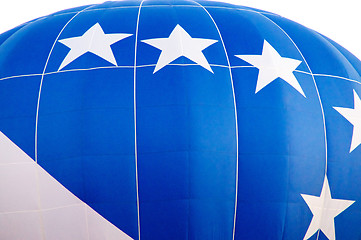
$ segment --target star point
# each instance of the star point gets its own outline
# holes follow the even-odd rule
[[[318,230],[321,230],[329,240],[336,240],[335,231],[334,218],[351,206],[355,201],[338,199],[332,199],[329,184],[326,175],[321,192],[320,197],[304,194],[300,194],[308,206],[311,211],[313,215],[311,222],[307,231],[303,239],[306,240],[313,236]]]
[[[289,84],[305,97],[306,96],[302,89],[293,72],[300,65],[302,61],[290,58],[282,57],[280,55],[265,39],[261,55],[234,55],[237,57],[249,63],[259,69],[259,71],[255,93],[257,93],[269,84],[276,80],[277,78],[281,78]]]
[[[351,144],[350,149],[350,153],[361,144],[361,101],[359,96],[358,95],[355,90],[353,90],[354,100],[354,108],[334,107],[333,108],[338,112],[345,118],[353,125],[353,130]]]
[[[132,35],[133,34],[116,33],[118,34],[105,34],[99,23],[96,23],[81,36],[62,39],[58,41],[71,49],[70,50],[64,59],[60,66],[58,70],[59,71],[78,58],[88,52],[90,52],[109,62],[114,65],[117,65],[117,63],[112,50],[110,46],[115,43],[119,41]]]
[[[185,57],[201,66],[202,67],[213,73],[212,69],[202,51],[213,44],[219,41],[217,40],[198,38],[193,38],[178,24],[173,30],[168,38],[158,38],[142,40],[143,42],[156,48],[162,51],[159,57],[155,68],[153,73],[157,72],[175,60],[181,57]]]

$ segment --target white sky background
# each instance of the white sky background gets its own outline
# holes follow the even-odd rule
[[[361,2],[358,0],[300,0],[296,1],[288,0],[217,0],[235,4],[257,8],[275,13],[315,30],[327,36],[340,44],[361,59]],[[41,16],[47,15],[60,10],[95,3],[101,3],[104,1],[98,0],[0,0],[0,33],[4,32],[13,28],[20,24]]]

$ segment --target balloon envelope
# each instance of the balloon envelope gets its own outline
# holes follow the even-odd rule
[[[0,156],[0,235],[2,239],[223,239],[356,239],[361,235],[360,176],[361,138],[360,61],[338,44],[314,31],[275,14],[245,7],[215,2],[146,0],[110,2],[70,9],[31,21],[0,35]]]

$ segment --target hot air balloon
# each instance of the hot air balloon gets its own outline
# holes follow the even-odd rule
[[[0,239],[70,239],[205,240],[358,239],[361,234],[361,161],[361,112],[360,61],[337,43],[314,31],[275,14],[251,8],[215,2],[178,0],[145,0],[109,2],[70,9],[33,20],[0,35]]]

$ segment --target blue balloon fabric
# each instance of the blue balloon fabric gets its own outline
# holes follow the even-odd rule
[[[307,239],[315,240],[358,239],[361,234],[361,146],[361,65],[359,60],[335,42],[316,32],[275,14],[245,7],[216,2],[179,0],[147,0],[110,2],[70,9],[34,20],[0,35],[0,130],[36,163],[79,199],[132,239],[182,240]],[[0,236],[8,236],[1,229]],[[21,232],[23,226],[15,226]],[[4,219],[5,209],[0,217]]]

